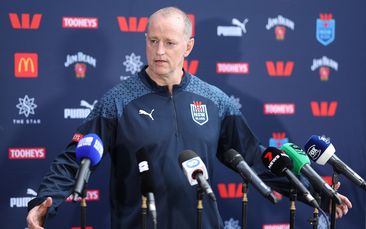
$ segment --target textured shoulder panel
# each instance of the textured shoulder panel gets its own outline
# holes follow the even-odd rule
[[[240,115],[241,113],[240,111],[230,97],[229,97],[221,90],[215,86],[211,85],[206,82],[203,81],[197,77],[193,76],[191,79],[190,83],[188,85],[185,90],[192,93],[202,96],[212,101],[219,108],[219,112],[220,118],[222,118],[228,115]]]
[[[106,93],[96,105],[90,114],[85,120],[86,121],[93,119],[98,116],[111,119],[118,118],[122,115],[124,108],[128,103],[137,98],[152,92],[152,91],[145,86],[137,76],[136,77],[132,77],[121,83],[115,86]]]

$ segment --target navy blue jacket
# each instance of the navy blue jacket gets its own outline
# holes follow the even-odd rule
[[[249,128],[244,118],[239,110],[229,97],[217,88],[186,72],[184,74],[180,85],[175,85],[171,96],[166,86],[159,86],[149,78],[144,69],[136,77],[132,77],[116,86],[106,93],[76,132],[82,134],[95,133],[101,137],[105,149],[111,157],[110,178],[110,192],[111,224],[113,229],[129,228],[127,229],[140,228],[140,209],[141,198],[139,174],[135,155],[138,149],[144,147],[149,156],[156,188],[155,195],[159,229],[180,229],[195,228],[196,222],[196,189],[189,184],[178,163],[178,156],[183,150],[190,149],[197,153],[202,159],[208,170],[209,176],[212,175],[212,164],[217,158],[221,160],[222,153],[233,148],[242,154],[247,163],[251,165],[260,163],[261,147],[257,139]],[[76,142],[71,142],[63,154],[57,157],[52,164],[50,171],[44,178],[40,186],[37,197],[28,204],[30,209],[50,195],[54,198],[54,204],[49,210],[50,215],[55,213],[56,208],[69,196],[73,188],[75,175],[79,166],[75,159],[75,152]],[[203,228],[218,228],[218,220],[219,216],[217,208],[209,199],[204,199]]]

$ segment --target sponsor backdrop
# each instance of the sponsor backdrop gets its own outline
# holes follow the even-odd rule
[[[365,120],[366,108],[365,98],[366,22],[363,17],[366,2],[361,0],[344,1],[266,1],[262,0],[256,1],[131,1],[15,1],[1,0],[0,5],[0,51],[0,94],[2,110],[0,114],[0,148],[2,155],[0,159],[1,184],[1,228],[26,228],[26,203],[35,196],[40,181],[52,160],[72,138],[73,131],[90,112],[103,93],[114,85],[134,76],[145,63],[145,33],[148,15],[159,8],[169,5],[175,5],[188,12],[193,22],[196,46],[185,63],[185,68],[202,79],[223,89],[240,107],[253,130],[264,145],[280,146],[289,141],[303,147],[308,138],[314,134],[328,136],[336,148],[338,156],[362,176],[366,178],[366,143]],[[210,180],[219,199],[219,205],[226,228],[241,228],[241,177],[217,162],[217,171]],[[289,228],[289,201],[287,197],[274,206],[249,185],[248,200],[248,228]],[[87,225],[91,228],[109,228],[108,180],[109,172],[109,157],[105,158],[96,172],[92,174],[88,188]],[[336,222],[339,228],[365,228],[365,193],[341,175],[341,192],[347,195],[353,203],[353,208],[345,218]],[[79,205],[68,200],[60,207],[58,216],[48,220],[48,228],[80,228]],[[298,201],[295,220],[297,228],[312,228],[308,221],[312,216],[313,209]],[[320,166],[313,163],[314,170],[329,180],[333,172],[329,165]]]

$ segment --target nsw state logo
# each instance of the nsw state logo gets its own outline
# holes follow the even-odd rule
[[[335,39],[335,21],[332,14],[320,14],[320,19],[317,19],[316,24],[316,37],[319,42],[323,45],[326,46],[333,42]]]
[[[207,109],[206,105],[202,104],[202,102],[198,101],[193,101],[193,104],[190,104],[191,112],[192,117],[193,121],[200,125],[203,125],[208,122],[208,116]]]

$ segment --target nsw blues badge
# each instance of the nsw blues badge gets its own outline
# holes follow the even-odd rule
[[[201,104],[203,103],[198,101],[193,101],[193,104],[190,104],[191,112],[192,117],[193,121],[200,125],[203,125],[208,122],[208,117],[207,108],[205,104]]]
[[[319,42],[325,46],[326,46],[331,43],[335,40],[335,20],[331,17],[333,17],[332,14],[320,14],[320,19],[317,19],[316,24],[316,37]]]

